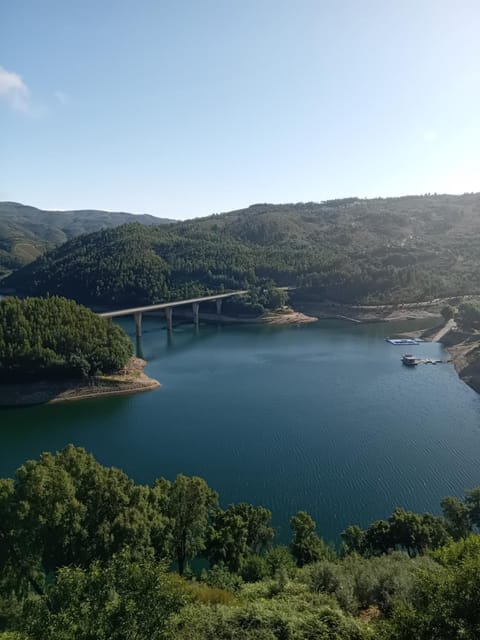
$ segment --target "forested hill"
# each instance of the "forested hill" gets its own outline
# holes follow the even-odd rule
[[[70,296],[89,304],[113,304],[146,303],[225,288],[245,287],[271,278],[277,284],[297,287],[303,295],[349,302],[391,302],[410,301],[480,292],[480,194],[467,194],[460,196],[438,195],[365,200],[353,198],[315,203],[280,205],[255,205],[247,209],[153,228],[136,225],[98,232],[72,240],[9,277],[3,284],[20,292],[38,295],[53,293]]]
[[[34,260],[46,251],[62,244],[70,239],[79,235],[136,221],[146,225],[155,225],[171,221],[148,215],[136,215],[128,213],[93,210],[63,211],[47,211],[13,202],[0,202],[0,274],[16,269]]]
[[[114,373],[124,368],[133,353],[131,340],[119,327],[71,300],[57,297],[19,299],[12,296],[0,301],[0,383],[25,382],[37,380],[57,380],[91,378],[101,374]]]

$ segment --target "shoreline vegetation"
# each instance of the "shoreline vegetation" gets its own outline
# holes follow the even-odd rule
[[[56,297],[23,299],[9,297],[0,301],[0,407],[40,404],[125,394],[148,390],[159,386],[158,381],[148,378],[143,372],[146,362],[135,357],[131,339],[120,327],[97,315],[93,311],[66,298]]]
[[[131,357],[125,367],[117,373],[97,376],[88,381],[75,379],[65,380],[44,380],[1,385],[0,408],[27,406],[38,404],[49,404],[126,395],[153,390],[161,386],[158,381],[147,376],[144,372],[146,361],[136,357]]]
[[[225,504],[203,478],[178,474],[174,480],[159,476],[150,484],[138,484],[119,468],[103,466],[84,449],[69,445],[62,450],[25,461],[10,478],[0,478],[0,512],[2,551],[0,558],[0,639],[5,640],[88,640],[95,638],[151,640],[428,640],[478,640],[478,595],[480,568],[480,486],[465,492],[463,497],[446,496],[440,500],[440,514],[414,512],[398,506],[382,520],[347,526],[340,534],[341,546],[330,545],[322,538],[310,513],[292,508],[289,539],[280,545],[270,508],[245,502]]]
[[[287,326],[312,323],[327,319],[334,319],[360,323],[385,322],[432,319],[432,326],[424,330],[402,333],[403,337],[420,337],[425,340],[441,342],[445,347],[460,378],[480,394],[480,368],[473,359],[473,354],[480,346],[480,340],[472,334],[456,330],[452,320],[438,324],[442,307],[453,299],[437,299],[433,301],[390,305],[354,305],[331,302],[295,301],[295,308],[285,306],[275,311],[267,310],[259,316],[228,315],[211,313],[200,313],[200,321],[227,324],[260,324],[276,326]],[[88,379],[44,380],[1,384],[0,407],[9,407],[66,402],[134,394],[152,390],[161,386],[160,382],[146,375],[144,369],[147,363],[143,360],[132,356],[126,365],[116,373],[93,376]],[[179,312],[178,317],[185,320],[190,319],[189,314]]]

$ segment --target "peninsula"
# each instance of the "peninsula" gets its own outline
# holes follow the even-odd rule
[[[5,384],[0,385],[0,407],[28,406],[38,404],[49,404],[126,395],[152,390],[161,386],[158,381],[149,377],[144,373],[145,361],[139,358],[131,357],[124,368],[118,372],[107,375],[98,375],[90,379],[42,380],[21,383]]]
[[[0,406],[15,406],[129,394],[153,389],[159,386],[159,382],[150,378],[143,372],[146,361],[133,357],[133,347],[130,339],[121,328],[73,301],[58,297],[21,299],[10,297],[0,301]]]

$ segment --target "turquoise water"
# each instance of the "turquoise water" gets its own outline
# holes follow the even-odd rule
[[[387,515],[398,505],[415,510],[438,510],[439,499],[446,494],[460,495],[467,489],[480,484],[480,397],[458,379],[451,364],[425,365],[409,370],[399,362],[405,349],[419,356],[447,359],[440,345],[427,343],[414,347],[394,347],[383,339],[400,328],[388,324],[358,325],[326,321],[298,327],[202,327],[197,331],[190,325],[176,328],[170,341],[158,318],[145,319],[142,351],[148,362],[147,373],[163,382],[161,389],[131,397],[1,411],[0,476],[11,475],[19,464],[45,450],[56,450],[71,442],[86,447],[104,464],[119,466],[139,482],[151,482],[160,475],[173,479],[178,472],[202,476],[220,493],[222,504],[243,500],[271,507],[282,540],[288,538],[288,518],[300,508],[311,512],[323,536],[336,541],[341,530],[350,523],[364,524]],[[125,322],[124,327],[131,331],[134,323]]]

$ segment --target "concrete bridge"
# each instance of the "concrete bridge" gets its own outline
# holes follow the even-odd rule
[[[247,294],[248,290],[240,290],[227,293],[171,302],[162,303],[140,307],[130,308],[107,312],[97,314],[103,317],[110,318],[120,317],[133,315],[135,320],[136,332],[137,337],[142,337],[142,317],[144,313],[160,310],[164,310],[168,328],[171,332],[173,324],[173,308],[188,305],[192,305],[194,323],[198,326],[199,318],[199,305],[203,302],[216,302],[216,310],[218,315],[221,315],[222,301],[226,298]]]

